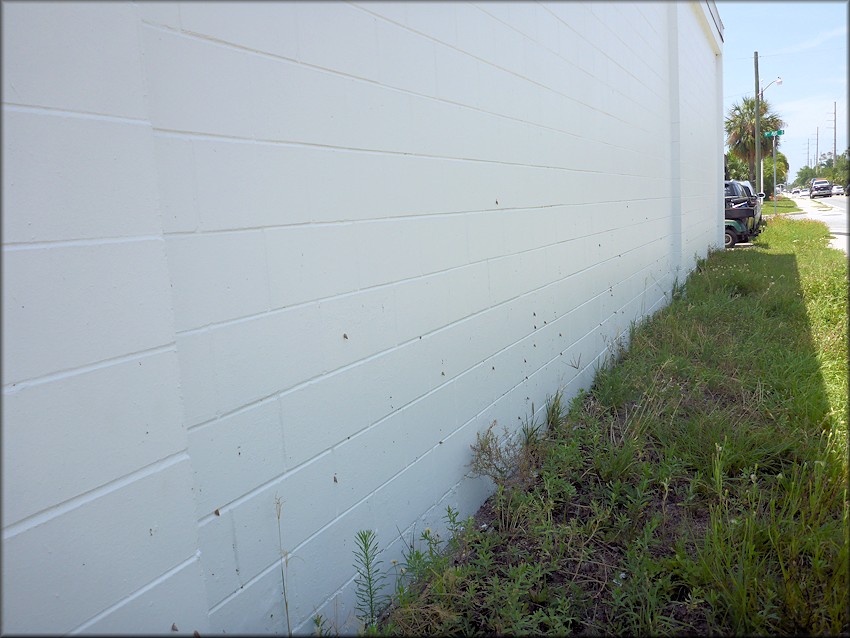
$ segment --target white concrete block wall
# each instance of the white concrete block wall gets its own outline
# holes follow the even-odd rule
[[[671,288],[720,237],[721,86],[720,41],[703,4],[543,3],[39,3],[3,3],[3,310],[3,631],[7,632],[171,632],[282,632],[285,628],[279,545],[288,553],[287,586],[291,629],[308,632],[318,612],[343,631],[354,628],[353,543],[357,529],[375,528],[388,564],[425,525],[439,528],[447,505],[471,515],[490,492],[486,480],[468,478],[469,444],[494,419],[514,429],[561,387],[569,397],[589,385],[612,340],[667,302]]]
[[[15,3],[3,3],[3,406],[3,492],[2,631],[8,633],[112,632],[166,633],[174,623],[185,631],[209,631],[194,512],[194,482],[182,412],[170,274],[162,231],[153,132],[149,122],[138,9],[132,4]]]

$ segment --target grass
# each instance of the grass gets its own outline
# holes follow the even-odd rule
[[[791,213],[802,212],[800,208],[796,204],[794,200],[788,197],[780,195],[776,199],[776,214],[787,214]],[[764,215],[774,215],[774,203],[772,199],[766,199],[763,203],[762,211]]]
[[[424,535],[406,562],[411,580],[397,586],[392,605],[371,630],[386,635],[482,634],[848,634],[847,311],[847,263],[844,254],[827,248],[829,233],[822,223],[773,217],[752,248],[718,252],[701,261],[667,308],[631,331],[629,348],[598,373],[592,388],[565,406],[559,393],[549,401],[545,423],[525,429],[518,443],[496,435],[495,423],[473,445],[473,473],[492,478],[496,491],[476,516],[460,524],[451,509],[447,513],[451,537],[447,542]]]

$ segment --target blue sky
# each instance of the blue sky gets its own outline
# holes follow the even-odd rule
[[[764,98],[785,123],[784,133],[777,148],[789,159],[789,180],[793,180],[799,169],[807,164],[807,143],[810,148],[809,155],[814,158],[817,133],[819,153],[833,151],[833,126],[835,120],[836,146],[839,154],[848,148],[848,68],[848,3],[844,1],[816,2],[745,2],[738,0],[715,1],[724,27],[723,62],[724,114],[744,97],[752,97],[755,89],[754,52],[758,50],[760,86],[765,87]],[[767,85],[778,76],[782,78],[782,84]],[[834,107],[838,111],[833,119]]]

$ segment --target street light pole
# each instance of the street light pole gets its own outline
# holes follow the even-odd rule
[[[756,126],[757,136],[760,129],[760,105],[763,100],[764,91],[775,83],[780,86],[783,82],[781,77],[777,76],[775,80],[771,81],[767,86],[758,89],[756,104],[757,108],[756,121]],[[763,167],[760,161],[757,159],[758,164],[757,164],[759,188],[759,192],[763,192]],[[756,78],[758,84],[758,78],[757,59],[756,62]],[[760,149],[760,143],[757,152],[757,158],[759,157]]]
[[[755,148],[755,163],[754,167],[757,172],[755,178],[758,182],[760,175],[760,147],[761,143],[760,122],[760,92],[759,81],[758,58],[758,52],[754,51],[754,56],[755,82],[755,136],[754,140]],[[760,183],[758,186],[758,192],[762,192]]]

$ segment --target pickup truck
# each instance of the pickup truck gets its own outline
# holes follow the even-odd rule
[[[827,179],[812,179],[810,185],[810,199],[813,199],[817,197],[832,197],[832,185]]]

